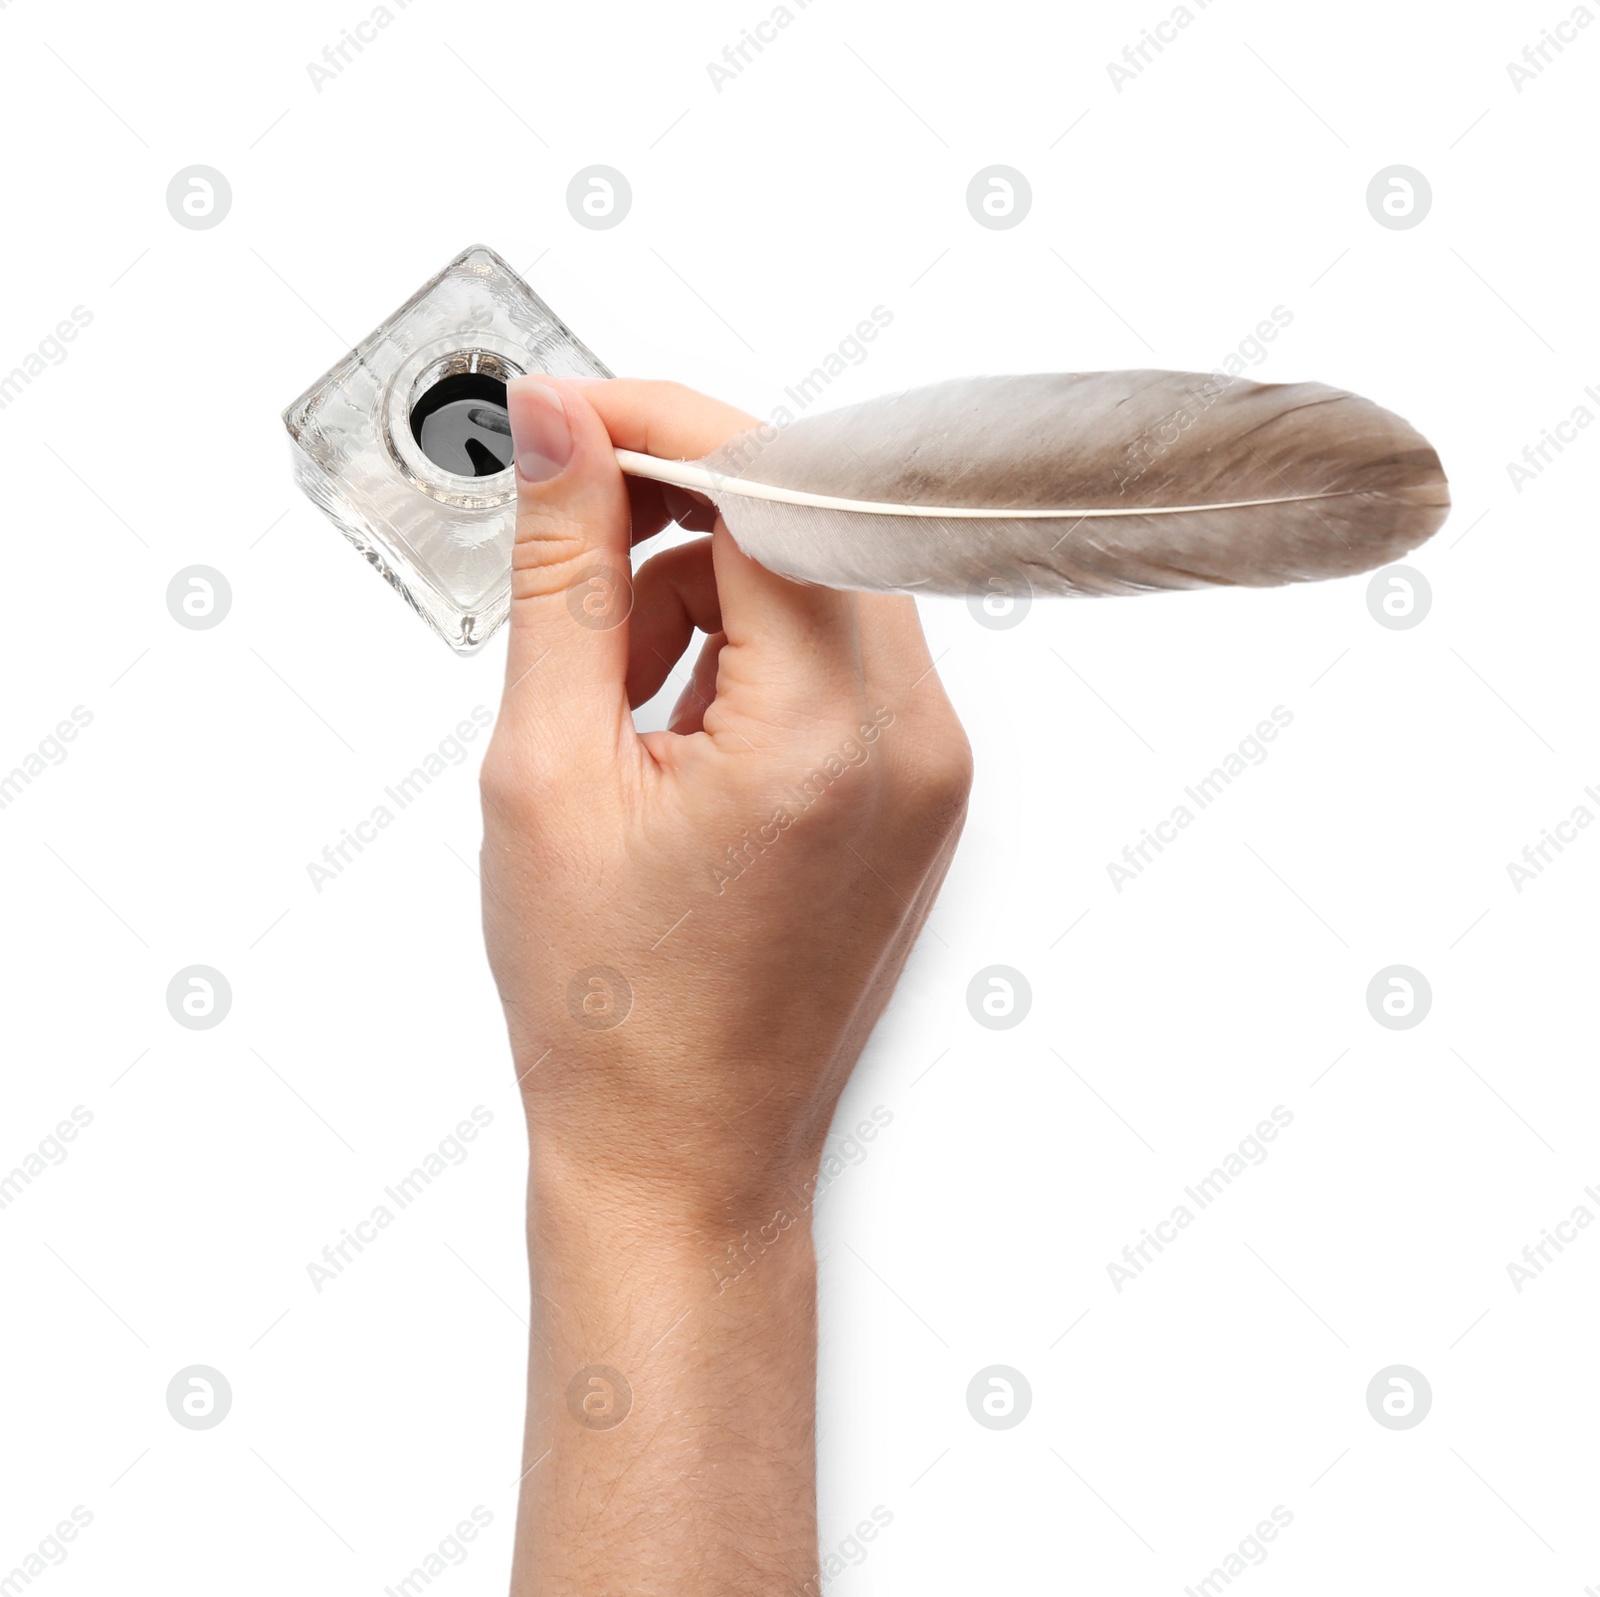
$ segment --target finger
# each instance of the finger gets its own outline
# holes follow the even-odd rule
[[[890,767],[915,778],[924,768],[942,769],[961,737],[959,722],[948,700],[923,634],[915,602],[911,597],[872,594],[858,596],[866,708],[877,725],[894,728],[879,744]]]
[[[686,530],[709,534],[713,529],[718,513],[713,502],[700,493],[671,485],[662,485],[663,500],[673,521]]]
[[[508,384],[507,395],[516,459],[517,511],[512,574],[506,692],[501,713],[515,725],[537,728],[539,745],[565,756],[580,747],[614,750],[628,721],[625,689],[629,635],[625,624],[631,600],[628,547],[631,514],[628,496],[605,425],[585,398],[583,387],[543,377],[523,377]]]
[[[680,384],[636,379],[618,379],[583,384],[583,391],[605,423],[615,446],[670,460],[692,460],[707,455],[736,434],[759,425],[755,417]]]
[[[654,536],[671,524],[676,519],[666,501],[665,485],[644,478],[625,476],[624,480],[629,500],[631,519],[630,541],[634,547]]]
[[[862,684],[853,595],[792,583],[765,570],[740,552],[724,526],[714,534],[714,557],[723,623],[740,669],[730,678],[754,690],[760,699],[749,708],[823,709],[845,696],[858,703]],[[620,379],[584,385],[584,393],[603,418],[614,445],[666,459],[699,459],[735,435],[759,425],[753,417],[676,383]]]
[[[674,735],[685,736],[702,731],[705,713],[716,698],[720,658],[727,639],[719,633],[706,637],[689,681],[676,703],[669,718],[667,730]]]
[[[636,547],[674,524],[688,531],[710,533],[716,517],[715,507],[704,496],[692,491],[630,475],[625,477],[631,512],[631,544]]]
[[[686,651],[696,630],[711,636],[722,631],[722,622],[712,561],[712,539],[704,538],[666,551],[650,559],[634,577],[634,610],[630,618],[630,660],[627,682],[629,704],[635,707],[653,698]]]
[[[730,690],[751,695],[729,703],[729,708],[766,718],[774,710],[783,719],[819,719],[859,708],[864,688],[855,594],[794,583],[771,572],[744,554],[720,520],[713,536],[713,554],[723,625],[731,652],[727,662]]]
[[[605,421],[615,446],[666,459],[695,459],[712,452],[730,437],[759,425],[754,417],[677,383],[627,379],[584,383],[585,394]],[[710,533],[716,520],[716,507],[708,497],[697,491],[630,477],[629,482],[636,509],[635,544],[672,521],[687,530]]]
[[[897,708],[908,707],[923,696],[936,697],[942,692],[935,674],[914,598],[883,594],[862,594],[858,596],[858,622],[860,630],[863,669],[868,695],[874,702],[889,701]]]

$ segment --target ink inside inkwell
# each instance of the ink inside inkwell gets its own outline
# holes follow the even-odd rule
[[[497,362],[471,362],[473,369],[447,371],[423,390],[413,404],[409,418],[412,434],[424,455],[440,469],[457,476],[480,479],[508,470],[514,457],[508,413],[505,374]]]

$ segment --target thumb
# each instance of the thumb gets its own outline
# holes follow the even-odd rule
[[[628,617],[632,602],[629,550],[631,518],[627,490],[606,428],[575,382],[539,376],[517,378],[507,385],[507,402],[514,446],[518,505],[513,553],[506,690],[500,715],[514,728],[539,728],[538,745],[561,758],[582,744],[613,749],[628,715],[625,683],[628,659]]]

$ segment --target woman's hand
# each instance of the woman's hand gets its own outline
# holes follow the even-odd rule
[[[538,377],[510,385],[519,492],[506,691],[483,769],[485,928],[529,1119],[536,1334],[518,1590],[580,1590],[676,1591],[636,1563],[683,1514],[681,1582],[731,1591],[814,1575],[810,1195],[837,1099],[928,914],[960,832],[970,780],[969,746],[936,677],[911,600],[796,586],[746,559],[719,520],[709,536],[654,557],[629,584],[629,546],[676,518],[704,528],[712,516],[675,492],[622,477],[612,448],[699,458],[753,420],[678,385],[630,381],[581,384]],[[624,1377],[633,1412],[621,1425],[592,1427],[570,1409],[568,1383],[594,1366]],[[629,709],[655,694],[698,630],[709,635],[667,731],[636,735]],[[725,1292],[727,1248],[754,1227],[785,1238]],[[737,1553],[724,1534],[735,1513],[745,1526]]]

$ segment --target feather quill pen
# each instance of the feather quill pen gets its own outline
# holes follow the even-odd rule
[[[1318,384],[1266,385],[1213,375],[1136,371],[958,379],[741,434],[699,462],[673,462],[619,449],[623,471],[703,493],[714,502],[740,548],[769,569],[796,580],[843,589],[961,594],[982,591],[995,576],[1023,577],[1036,593],[1099,595],[1209,586],[1270,586],[1350,575],[1390,563],[1431,536],[1449,513],[1449,488],[1436,451],[1407,422],[1356,395]]]

